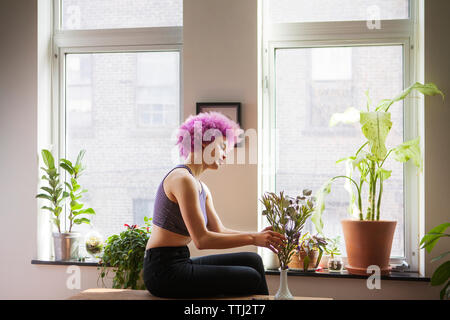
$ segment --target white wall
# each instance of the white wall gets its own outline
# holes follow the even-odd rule
[[[2,254],[0,261],[0,299],[63,299],[79,292],[65,288],[68,275],[64,266],[37,266],[29,263],[37,254],[36,244],[37,216],[35,198],[38,174],[37,117],[37,73],[38,57],[37,34],[37,0],[1,0],[0,5],[0,71],[0,186],[1,220],[0,247]],[[185,115],[195,112],[195,101],[226,100],[241,101],[243,105],[243,128],[257,128],[257,85],[256,0],[184,0],[184,99]],[[425,130],[427,147],[425,157],[426,187],[425,192],[426,230],[449,219],[448,209],[443,200],[450,193],[448,164],[450,160],[447,141],[450,134],[450,114],[447,101],[444,106],[436,99],[426,99],[430,107],[426,111]],[[203,179],[215,195],[215,204],[225,224],[229,227],[244,230],[257,230],[257,176],[256,165],[233,165],[219,174],[215,172],[205,173]],[[370,298],[435,299],[440,289],[431,287],[426,283],[395,281],[382,281],[382,291],[370,291],[366,289],[364,280],[354,279],[324,279],[300,277],[289,277],[289,286],[293,294],[353,299]],[[450,8],[447,0],[433,0],[426,3],[426,21],[425,80],[437,83],[446,93],[450,93],[450,85],[448,76],[450,51],[449,44],[443,41],[450,28],[446,15]],[[81,290],[97,286],[97,269],[93,267],[81,267]],[[268,276],[270,293],[275,294],[279,280],[277,276]],[[436,252],[442,251],[449,246],[438,244]],[[435,266],[427,262],[427,275]],[[425,256],[428,262],[436,254]]]

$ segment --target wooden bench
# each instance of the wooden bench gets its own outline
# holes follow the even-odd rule
[[[101,288],[93,288],[81,292],[69,298],[69,300],[172,300],[170,299],[160,298],[152,295],[146,290],[117,289]],[[272,300],[275,298],[272,296],[258,295],[250,295],[252,296],[230,297],[208,298],[208,300]],[[333,300],[330,298],[302,297],[294,297],[295,300]],[[188,299],[191,300],[198,300],[196,299]]]

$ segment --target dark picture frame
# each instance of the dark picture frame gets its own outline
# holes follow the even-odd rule
[[[196,114],[203,112],[215,111],[223,114],[228,117],[232,120],[239,124],[242,130],[241,117],[241,102],[196,102]],[[242,140],[241,142],[236,144],[235,147],[241,147],[243,142]]]
[[[241,102],[198,102],[196,105],[196,115],[202,112],[215,111],[222,113],[227,116],[231,119],[236,122],[241,126]]]

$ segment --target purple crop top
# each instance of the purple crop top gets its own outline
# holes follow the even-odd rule
[[[186,236],[190,236],[183,219],[181,213],[178,203],[171,201],[166,195],[163,187],[163,183],[168,174],[176,168],[184,167],[193,175],[189,167],[183,164],[179,164],[169,171],[164,177],[157,190],[154,206],[154,210],[152,222],[157,226],[172,232]],[[203,184],[201,183],[202,190],[199,194],[201,210],[202,210],[206,226],[207,223],[207,218],[205,204],[206,198],[206,194],[203,188]]]

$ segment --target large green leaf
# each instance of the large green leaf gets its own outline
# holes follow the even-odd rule
[[[392,126],[391,117],[391,113],[381,112],[360,112],[360,118],[361,128],[364,135],[369,141],[371,152],[379,161],[383,160],[387,153],[385,142],[388,134]]]
[[[421,240],[420,245],[422,245],[421,249],[422,248],[425,248],[430,253],[437,242],[442,236],[443,232],[449,227],[450,227],[450,223],[444,223],[442,224],[437,226],[429,231]]]
[[[50,151],[43,149],[41,153],[43,158],[43,160],[45,164],[49,169],[53,169],[55,167],[54,164],[54,159]]]
[[[423,167],[423,163],[421,154],[420,145],[420,139],[418,136],[416,139],[410,140],[405,142],[398,146],[394,148],[394,157],[397,161],[402,162],[406,162],[411,159],[412,159],[416,167],[421,171]]]
[[[382,100],[378,106],[377,105],[376,111],[382,111],[387,112],[392,104],[396,102],[404,99],[410,94],[412,90],[416,90],[420,92],[425,95],[432,96],[437,95],[441,95],[444,99],[444,94],[439,90],[435,84],[431,83],[423,84],[417,82],[412,85],[406,89],[393,99],[386,99]]]
[[[450,261],[446,261],[436,269],[432,276],[431,281],[431,285],[434,286],[441,285],[447,281],[450,277]]]

